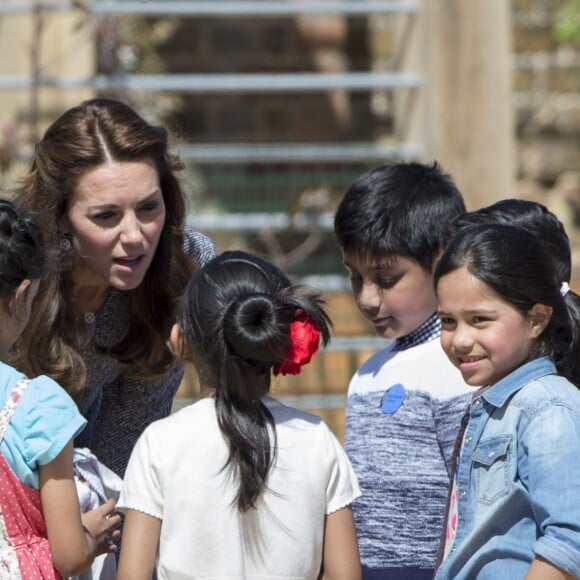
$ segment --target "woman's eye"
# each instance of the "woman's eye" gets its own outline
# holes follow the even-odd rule
[[[152,201],[142,205],[140,208],[143,212],[144,211],[148,212],[156,210],[159,206],[159,202],[157,201]]]
[[[101,221],[104,221],[113,218],[115,214],[111,211],[107,211],[105,212],[100,213],[93,215],[93,219]]]

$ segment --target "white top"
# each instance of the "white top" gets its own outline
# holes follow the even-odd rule
[[[232,503],[238,486],[223,468],[228,457],[228,449],[217,423],[214,398],[203,399],[167,418],[150,425],[139,439],[130,459],[118,507],[142,511],[162,520],[157,566],[158,580],[227,579],[314,579],[318,577],[322,559],[324,516],[348,505],[361,494],[354,472],[340,444],[320,418],[284,405],[270,397],[263,399],[275,419],[278,446],[276,460],[269,475],[268,488],[256,509],[242,515]]]
[[[407,391],[424,392],[439,400],[446,400],[468,393],[472,394],[475,388],[465,384],[460,371],[446,358],[439,339],[435,339],[402,351],[397,351],[395,342],[371,356],[357,371],[350,382],[348,394],[364,394],[378,391],[382,391],[396,383],[402,383]]]

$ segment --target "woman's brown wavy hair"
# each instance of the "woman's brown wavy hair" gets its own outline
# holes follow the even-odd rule
[[[54,378],[78,401],[82,400],[87,380],[86,367],[78,349],[72,298],[71,262],[59,248],[58,223],[80,177],[90,170],[108,161],[131,161],[152,160],[157,169],[166,210],[166,219],[153,261],[140,286],[130,292],[130,327],[126,336],[117,344],[107,350],[107,354],[130,366],[132,374],[143,376],[155,376],[163,373],[173,364],[173,356],[165,344],[173,320],[176,301],[194,270],[183,252],[183,226],[186,215],[186,199],[174,171],[183,167],[181,162],[169,153],[167,130],[150,125],[125,103],[97,97],[67,111],[52,124],[36,147],[31,168],[20,189],[15,193],[14,201],[32,213],[40,225],[47,248],[56,255],[59,266],[43,278],[30,321],[20,340],[17,350],[19,368],[30,376],[45,374]]]

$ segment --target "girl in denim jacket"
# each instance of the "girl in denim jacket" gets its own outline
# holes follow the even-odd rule
[[[554,263],[536,237],[524,229],[500,224],[467,227],[457,234],[438,263],[434,277],[442,326],[441,343],[449,359],[459,368],[465,381],[474,387],[473,398],[459,433],[454,474],[436,579],[525,579],[580,578],[580,390],[580,297],[559,279]]]

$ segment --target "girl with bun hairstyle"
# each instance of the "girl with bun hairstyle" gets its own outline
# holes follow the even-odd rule
[[[360,493],[353,470],[340,444],[320,418],[289,407],[268,395],[272,374],[296,374],[329,339],[329,321],[319,296],[296,288],[280,270],[262,259],[243,252],[225,252],[202,268],[190,281],[182,299],[172,337],[172,347],[192,362],[199,376],[202,397],[198,402],[148,427],[135,446],[128,466],[119,505],[126,513],[118,580],[150,579],[155,568],[159,580],[206,578],[277,578],[341,580],[358,580],[361,574],[355,530],[350,504]]]

